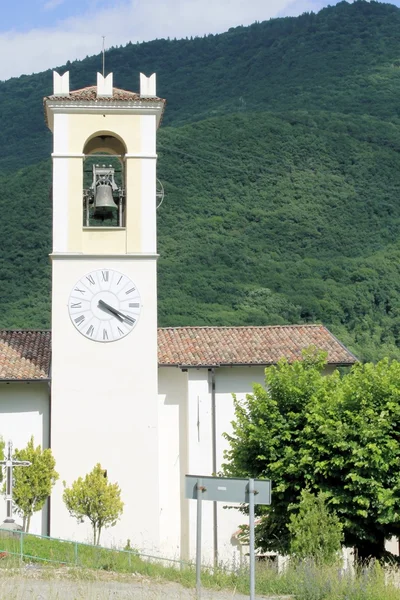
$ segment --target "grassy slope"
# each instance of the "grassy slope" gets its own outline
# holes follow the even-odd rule
[[[20,576],[15,582],[15,591],[21,588],[21,577],[29,582],[24,566],[39,563],[42,567],[39,573],[35,573],[35,579],[52,580],[53,576],[58,585],[62,582],[63,589],[67,581],[87,582],[98,578],[103,582],[105,593],[107,589],[107,581],[117,580],[124,574],[140,575],[157,582],[175,581],[188,588],[195,588],[195,566],[183,563],[180,567],[176,564],[146,559],[136,553],[44,538],[23,533],[22,546],[18,536],[0,538],[0,552],[6,555],[1,556],[0,577],[6,582],[5,576]],[[306,563],[291,564],[281,573],[264,563],[257,563],[256,568],[256,594],[288,598],[290,594],[298,600],[305,600],[321,598],[329,600],[400,600],[400,590],[392,584],[396,579],[396,573],[388,568],[384,569],[376,563],[366,564],[361,573],[341,572],[336,565],[330,566],[316,566],[310,561]],[[221,566],[220,570],[202,568],[202,586],[206,588],[226,590],[226,597],[237,593],[248,594],[249,586],[249,576],[246,568],[233,572]],[[80,585],[79,598],[84,592],[94,598],[94,590],[87,589],[83,591]],[[14,597],[9,591],[5,597],[13,599],[22,597],[17,593]],[[108,577],[101,577],[100,572],[110,572]],[[54,589],[54,598],[59,598],[58,592]],[[51,570],[50,565],[57,568]],[[95,569],[99,574],[96,578]]]

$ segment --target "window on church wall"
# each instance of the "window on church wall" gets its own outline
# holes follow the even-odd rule
[[[124,158],[125,149],[121,141],[111,135],[98,135],[87,142],[84,149],[83,176],[83,227],[88,228],[118,228],[125,227],[126,217]]]

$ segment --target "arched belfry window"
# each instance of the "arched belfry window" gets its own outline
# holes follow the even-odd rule
[[[96,134],[89,139],[84,146],[83,177],[83,227],[110,227],[117,228],[124,227],[126,218],[125,187],[124,158],[126,151],[123,141],[111,133],[104,132]]]

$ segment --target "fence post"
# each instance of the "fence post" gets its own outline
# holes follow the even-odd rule
[[[24,533],[21,529],[20,534],[20,555],[21,563],[23,560],[23,535]]]
[[[74,547],[75,564],[76,566],[78,563],[78,546],[77,542],[75,542]]]

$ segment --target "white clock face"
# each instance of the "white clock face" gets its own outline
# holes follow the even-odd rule
[[[139,318],[141,306],[140,296],[135,284],[125,274],[107,268],[93,271],[83,276],[72,289],[68,303],[68,309],[72,323],[81,334],[94,341],[107,343],[121,339],[130,333],[134,328]]]

